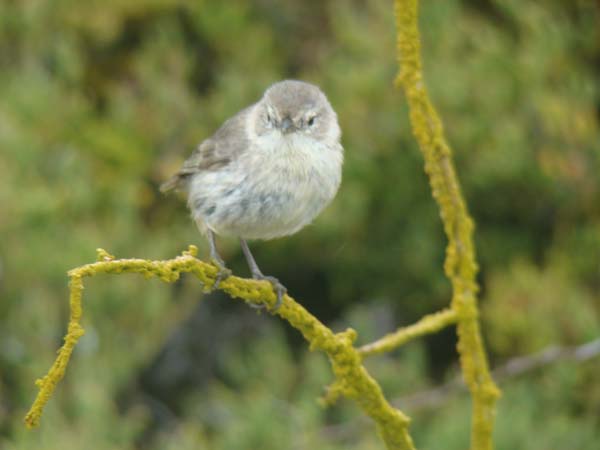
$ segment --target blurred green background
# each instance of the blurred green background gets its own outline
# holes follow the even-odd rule
[[[0,449],[382,449],[371,425],[348,400],[326,411],[315,401],[332,377],[324,355],[309,353],[298,334],[276,319],[219,296],[203,296],[197,279],[187,276],[173,286],[135,276],[100,276],[85,283],[83,336],[66,375],[35,431],[26,431],[21,420],[35,394],[34,380],[47,371],[62,340],[68,315],[66,270],[94,260],[97,246],[121,257],[171,258],[194,242],[207,254],[205,242],[195,229],[182,199],[160,196],[157,188],[196,146],[233,113],[257,99],[268,85],[282,78],[301,78],[321,85],[340,116],[346,155],[343,184],[335,201],[315,223],[291,238],[251,245],[263,270],[280,278],[295,298],[336,331],[353,325],[362,344],[448,304],[451,289],[442,272],[445,239],[408,121],[405,99],[391,84],[397,71],[392,1],[158,0],[3,0],[0,9]],[[599,1],[424,0],[420,11],[426,77],[430,93],[442,116],[471,213],[475,218],[483,328],[493,367],[554,345],[576,346],[600,337],[600,5]],[[495,439],[497,449],[597,449],[600,436],[600,357],[579,361],[563,361],[502,380]],[[431,403],[432,389],[458,375],[454,333],[451,329],[366,363],[389,397],[413,417],[412,432],[418,448],[454,450],[469,446],[470,398],[459,388]],[[248,274],[236,241],[220,239],[220,251],[237,274]]]

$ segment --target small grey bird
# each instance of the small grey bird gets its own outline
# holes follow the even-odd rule
[[[207,236],[213,263],[219,267],[217,283],[231,274],[216,249],[214,234],[240,238],[241,246],[253,277],[270,281],[277,294],[276,310],[280,305],[286,289],[276,278],[263,275],[250,251],[246,241],[250,239],[271,239],[293,234],[311,222],[333,199],[340,185],[343,150],[340,141],[341,133],[336,114],[325,95],[317,86],[302,81],[284,80],[269,87],[259,101],[236,114],[222,125],[213,136],[202,142],[173,177],[161,186],[161,191],[182,190],[188,193],[188,206],[199,230]]]

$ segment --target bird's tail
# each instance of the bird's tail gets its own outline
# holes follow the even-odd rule
[[[174,190],[177,191],[187,191],[191,176],[194,173],[181,170],[174,175],[160,186],[159,190],[163,193],[167,193]]]
[[[161,193],[167,193],[173,190],[177,190],[180,186],[181,182],[181,177],[177,174],[176,174],[168,180],[162,184],[161,184],[159,189]]]

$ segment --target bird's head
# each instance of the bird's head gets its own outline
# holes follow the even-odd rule
[[[256,133],[260,136],[264,136],[276,133],[283,137],[302,136],[320,141],[339,140],[340,131],[337,121],[337,117],[325,95],[317,86],[305,82],[293,80],[286,80],[272,85],[265,93],[258,106]]]

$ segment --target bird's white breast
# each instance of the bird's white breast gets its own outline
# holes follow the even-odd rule
[[[189,204],[196,221],[219,234],[237,236],[248,239],[268,239],[293,234],[312,221],[334,197],[340,184],[343,155],[341,146],[336,139],[330,144],[323,143],[297,132],[284,135],[275,132],[263,137],[254,136],[252,148],[242,154],[236,161],[217,171],[198,174],[192,181],[189,198]]]

